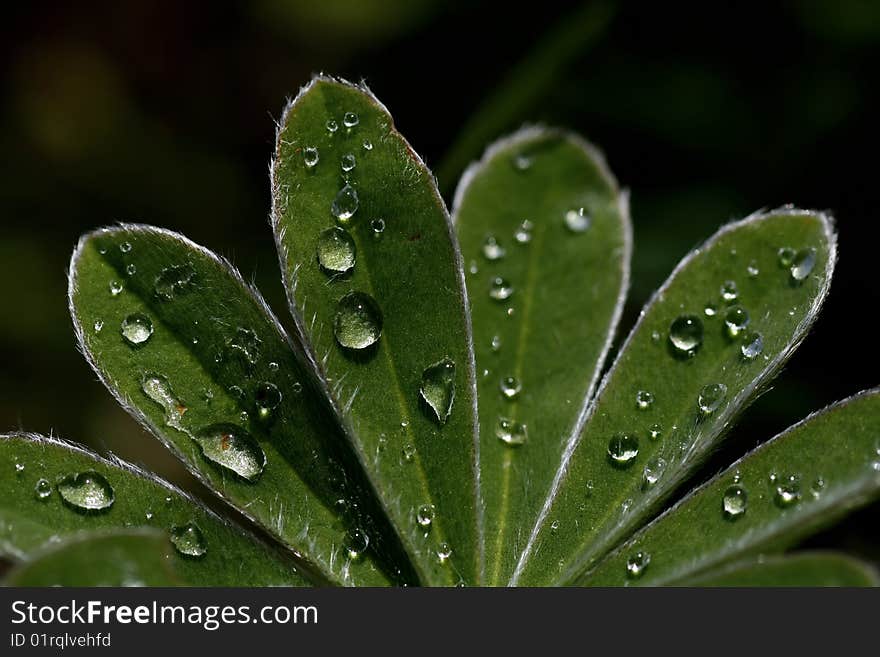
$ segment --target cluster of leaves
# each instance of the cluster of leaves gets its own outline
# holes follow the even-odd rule
[[[729,224],[684,259],[648,304],[600,383],[628,284],[632,240],[627,200],[598,152],[572,133],[531,127],[493,145],[462,177],[450,217],[429,170],[393,126],[388,110],[365,88],[318,76],[289,105],[280,124],[272,170],[272,224],[295,331],[289,335],[259,294],[223,259],[179,235],[149,226],[123,225],[87,234],[74,252],[70,272],[70,308],[82,352],[116,399],[236,513],[235,519],[219,517],[179,490],[132,466],[98,457],[57,439],[13,433],[0,440],[0,553],[21,563],[7,577],[11,584],[398,585],[874,584],[873,569],[844,555],[784,553],[800,539],[877,496],[880,486],[880,457],[873,427],[880,410],[878,390],[864,392],[814,415],[756,449],[658,515],[804,338],[827,293],[836,257],[835,233],[828,215],[786,207]]]

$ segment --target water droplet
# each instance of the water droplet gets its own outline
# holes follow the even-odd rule
[[[777,480],[774,500],[779,507],[784,508],[789,507],[797,503],[801,497],[799,476],[795,475],[782,476]]]
[[[485,258],[490,261],[495,261],[503,258],[506,254],[506,250],[500,245],[495,237],[490,235],[485,238],[482,248],[482,251]]]
[[[430,528],[433,521],[435,512],[433,506],[429,505],[422,505],[417,512],[416,518],[419,525],[424,528]]]
[[[176,296],[187,292],[194,289],[196,280],[196,272],[194,268],[188,264],[166,267],[156,278],[154,284],[154,289],[156,297],[162,300],[171,300]]]
[[[357,192],[351,185],[347,183],[338,192],[331,205],[331,214],[344,224],[355,214],[359,206],[359,200]]]
[[[337,309],[334,321],[334,333],[337,341],[342,347],[350,349],[364,349],[376,343],[381,335],[383,320],[379,306],[373,298],[366,293],[358,292],[350,292],[341,298],[337,305]]]
[[[154,518],[154,514],[153,511],[149,510],[145,512],[145,520],[150,521]]]
[[[40,478],[35,485],[35,495],[37,499],[42,500],[46,500],[51,496],[52,492],[52,487],[49,481],[44,478]]]
[[[282,394],[276,385],[270,382],[264,382],[257,386],[255,394],[255,399],[259,419],[264,422],[274,419],[275,412],[282,400]]]
[[[489,295],[493,300],[500,301],[504,301],[510,298],[514,292],[513,286],[505,279],[501,277],[496,277],[492,279]]]
[[[654,400],[654,395],[650,392],[643,390],[639,390],[636,395],[636,405],[638,409],[642,410],[646,410],[653,404]]]
[[[710,302],[705,305],[704,310],[704,314],[708,317],[713,317],[717,314],[718,310],[716,304]]]
[[[165,377],[151,372],[143,376],[142,385],[142,390],[150,399],[160,405],[164,411],[164,420],[167,425],[180,431],[186,432],[182,423],[182,417],[189,409],[176,398],[168,381]]]
[[[702,344],[704,332],[702,321],[697,317],[692,315],[682,315],[675,319],[670,326],[669,333],[669,341],[678,354],[684,356],[693,356]]]
[[[347,128],[352,128],[358,125],[359,121],[359,117],[357,113],[351,112],[346,112],[343,117],[343,125]]]
[[[94,324],[94,328],[95,332],[99,332],[103,329],[104,323],[102,320],[96,320]]]
[[[374,237],[380,237],[384,231],[386,226],[385,221],[381,218],[376,218],[371,221],[371,226],[373,233]]]
[[[720,290],[722,299],[727,303],[732,303],[738,299],[738,289],[735,281],[729,280],[723,283]]]
[[[58,492],[65,503],[77,510],[88,513],[105,511],[114,504],[115,496],[113,488],[104,476],[94,471],[88,471],[66,476],[57,486]]]
[[[250,482],[256,481],[262,473],[266,464],[266,456],[259,444],[243,429],[231,423],[217,423],[209,426],[193,435],[193,440],[200,446],[203,456],[209,461],[236,474],[240,477]]]
[[[471,260],[469,264],[469,268],[468,269],[470,274],[472,275],[476,275],[479,271],[479,269],[478,264],[476,260]]]
[[[512,400],[516,398],[520,393],[522,389],[522,386],[519,380],[514,377],[510,376],[502,379],[500,383],[500,390],[504,399]]]
[[[320,158],[319,149],[314,146],[310,146],[303,149],[303,157],[304,163],[307,168],[314,168],[319,162]]]
[[[825,479],[821,475],[814,480],[811,486],[811,493],[814,498],[819,498],[826,485]]]
[[[350,153],[343,155],[341,162],[341,168],[343,172],[349,172],[353,170],[356,166],[356,159],[354,155]]]
[[[667,466],[667,461],[658,455],[650,459],[643,469],[643,486],[646,488],[652,488],[662,476]]]
[[[651,425],[649,429],[649,436],[653,439],[657,439],[661,437],[662,433],[662,424],[656,423]]]
[[[123,291],[124,287],[122,283],[114,280],[110,282],[109,287],[110,292],[112,296],[117,296]]]
[[[729,520],[735,520],[744,515],[747,509],[747,493],[745,489],[738,485],[731,485],[724,492],[722,498],[722,511],[725,518]]]
[[[781,247],[777,253],[778,259],[780,266],[787,268],[790,267],[795,256],[795,250],[789,247]]]
[[[747,268],[747,272],[748,276],[752,278],[756,278],[760,273],[760,271],[757,262],[753,259],[749,264]]]
[[[530,242],[532,238],[533,222],[527,220],[523,220],[514,233],[514,237],[517,242],[523,244]]]
[[[502,345],[502,341],[500,335],[494,335],[491,340],[490,345],[492,351],[496,353],[500,351]]]
[[[128,253],[132,250],[132,246],[128,241],[121,243],[119,248],[122,253]]]
[[[363,149],[367,151],[371,151],[373,149],[373,145],[371,141],[367,140],[364,140],[362,146],[363,144]]]
[[[806,279],[812,272],[816,263],[816,249],[812,248],[808,248],[798,251],[791,262],[790,271],[791,277],[794,282],[800,282]]]
[[[725,327],[728,337],[735,338],[747,327],[750,321],[749,313],[741,306],[735,305],[728,309],[725,315]]]
[[[513,447],[523,445],[527,439],[527,429],[526,425],[502,417],[497,420],[495,431],[497,438],[507,445]]]
[[[122,337],[130,346],[135,347],[141,346],[149,340],[153,333],[154,328],[152,322],[149,317],[141,313],[134,313],[129,315],[122,321],[120,329]]]
[[[333,227],[323,231],[319,236],[316,248],[316,252],[318,263],[325,272],[331,274],[345,274],[354,268],[356,260],[356,247],[354,241],[347,231],[339,227]]]
[[[700,391],[698,399],[698,405],[701,412],[706,415],[713,414],[721,407],[725,400],[727,393],[727,386],[722,383],[706,384]]]
[[[437,550],[437,554],[438,560],[441,564],[446,563],[452,554],[452,550],[449,544],[444,542],[439,545]]]
[[[532,162],[531,158],[523,154],[519,154],[514,158],[513,162],[516,169],[520,171],[524,171],[528,170],[531,166]]]
[[[299,382],[294,382],[292,385],[292,389],[295,394],[299,394],[302,390],[302,384]]]
[[[647,552],[639,551],[629,557],[626,564],[626,574],[628,578],[633,579],[639,578],[643,575],[651,560],[651,556]]]
[[[740,348],[743,358],[750,360],[755,358],[762,353],[764,347],[762,334],[755,332],[751,332],[746,335]]]
[[[135,264],[131,263],[126,266],[126,273],[128,276],[132,276],[137,273],[137,268]]]
[[[591,497],[593,493],[595,486],[595,485],[593,480],[588,480],[585,485],[585,489],[586,495],[587,497]]]
[[[404,462],[408,463],[412,463],[415,459],[416,451],[415,447],[411,444],[405,444],[402,450],[402,455]]]
[[[355,561],[360,559],[369,546],[369,538],[367,534],[359,529],[354,529],[348,532],[345,548],[346,554],[350,560]]]
[[[325,125],[326,128],[329,133],[335,133],[338,129],[338,124],[336,120],[332,119],[328,119]]]
[[[610,439],[607,448],[607,453],[613,465],[623,468],[631,466],[637,457],[639,449],[638,440],[634,435],[622,434],[617,434]]]
[[[550,526],[551,532],[555,532],[559,529],[560,525],[560,521],[558,519],[554,520],[553,520]]]
[[[654,330],[651,334],[651,339],[652,343],[657,344],[659,344],[661,339],[661,335],[659,331]]]
[[[225,348],[227,352],[244,365],[247,370],[250,370],[258,361],[260,357],[262,341],[253,330],[243,327],[238,327],[235,334],[227,342]]]
[[[245,396],[245,392],[244,392],[243,388],[237,385],[230,385],[227,389],[231,396],[239,400],[244,400]]]
[[[193,521],[181,526],[172,526],[170,532],[170,540],[175,549],[181,554],[188,557],[197,558],[203,557],[207,552],[206,542],[203,534],[200,528]]]
[[[591,216],[587,213],[583,207],[572,209],[566,212],[565,217],[565,224],[568,229],[575,233],[582,233],[589,229],[591,222]]]
[[[442,425],[446,422],[451,412],[455,395],[455,364],[450,358],[445,358],[440,361],[429,366],[423,371],[420,391],[420,396],[431,409],[435,420]]]

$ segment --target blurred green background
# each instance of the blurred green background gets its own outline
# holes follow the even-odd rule
[[[417,0],[259,0],[239,3],[159,2],[17,3],[5,9],[0,44],[2,59],[0,234],[0,428],[52,432],[141,463],[178,482],[188,482],[180,467],[116,405],[77,352],[66,306],[66,268],[70,252],[82,231],[118,221],[148,222],[176,230],[230,257],[261,288],[284,321],[286,312],[267,217],[269,206],[267,168],[281,107],[317,71],[366,80],[395,115],[397,125],[437,173],[448,200],[462,167],[490,140],[529,120],[574,128],[603,148],[620,182],[631,190],[636,244],[632,289],[622,328],[624,336],[645,300],[685,253],[729,219],[786,203],[832,211],[838,218],[841,260],[822,319],[771,390],[757,402],[700,475],[705,477],[812,410],[880,382],[880,359],[870,331],[880,296],[876,282],[877,118],[880,107],[880,1],[723,3],[582,3],[543,1],[530,13],[515,4]],[[811,541],[812,546],[832,545],[880,559],[880,506],[874,505]]]

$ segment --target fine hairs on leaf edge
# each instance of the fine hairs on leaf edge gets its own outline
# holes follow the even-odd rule
[[[569,462],[580,441],[583,429],[597,407],[597,402],[620,362],[631,341],[638,332],[647,314],[646,309],[650,308],[661,298],[680,272],[705,250],[709,248],[722,237],[740,228],[779,216],[814,216],[821,222],[828,249],[828,256],[821,284],[810,308],[796,328],[786,346],[775,356],[755,379],[732,399],[725,410],[725,415],[714,434],[715,438],[724,434],[732,421],[754,396],[769,382],[802,342],[817,317],[829,290],[837,256],[837,237],[832,216],[825,212],[798,209],[790,206],[784,206],[775,210],[755,212],[740,220],[727,223],[699,246],[687,254],[678,264],[663,284],[651,296],[618,353],[617,357],[605,374],[583,417],[583,422],[577,426],[571,436],[550,490],[541,511],[518,561],[509,585],[516,586],[534,548],[537,537],[545,522],[568,469]],[[705,440],[701,451],[689,453],[682,462],[685,466],[680,478],[686,478],[701,461],[700,457],[711,447],[711,441]],[[569,569],[560,576],[564,582],[576,577],[584,567],[585,555],[580,555]],[[669,493],[669,489],[655,488],[654,499],[650,504],[657,504],[661,494]],[[605,551],[613,549],[621,537],[615,536],[615,545],[609,546]]]
[[[605,558],[611,558],[620,553],[659,522],[724,476],[734,471],[749,458],[788,436],[817,417],[844,407],[853,402],[865,397],[880,394],[880,386],[864,390],[814,411],[799,421],[759,445],[742,456],[729,466],[699,486],[690,490],[684,497],[653,520],[639,528],[631,537],[607,554]],[[846,489],[839,497],[840,504],[831,515],[820,520],[819,527],[824,525],[843,515],[848,511],[861,506],[880,496],[880,474],[874,479],[875,485],[869,488],[861,487]],[[720,557],[704,563],[692,573],[675,572],[658,582],[652,582],[652,585],[666,585],[686,578],[700,576],[719,563],[727,563],[726,559],[735,554],[746,538],[751,539],[753,534],[739,537],[729,550],[715,553]],[[797,536],[807,535],[817,525],[809,523]],[[764,537],[765,542],[772,540],[773,532]],[[747,550],[742,556],[746,557],[750,554]]]
[[[390,133],[400,139],[415,164],[428,174],[431,190],[436,204],[442,213],[452,248],[465,322],[468,360],[466,374],[472,398],[473,472],[475,493],[477,551],[476,555],[478,584],[485,580],[485,556],[484,513],[480,477],[480,437],[476,369],[470,306],[465,283],[464,262],[451,217],[438,188],[437,180],[424,161],[395,127],[392,114],[363,81],[357,85],[342,78],[318,73],[307,84],[301,87],[295,98],[288,100],[276,125],[276,149],[269,163],[271,203],[270,222],[278,253],[283,285],[297,335],[302,345],[308,365],[307,370],[313,374],[317,384],[328,400],[368,479],[374,487],[367,458],[353,437],[357,432],[347,419],[341,403],[328,384],[323,367],[307,335],[303,316],[297,306],[295,297],[296,271],[291,269],[290,255],[284,244],[285,230],[281,223],[284,210],[279,202],[283,185],[277,178],[277,164],[280,157],[281,135],[290,113],[301,98],[320,82],[349,87],[362,93],[382,112],[388,117]],[[383,496],[376,494],[387,516],[393,517]],[[404,536],[392,523],[402,543],[407,544]]]

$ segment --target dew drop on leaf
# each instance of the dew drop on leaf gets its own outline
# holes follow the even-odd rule
[[[750,278],[756,278],[760,274],[760,270],[756,261],[752,260],[749,264],[747,268],[747,273]]]
[[[706,384],[701,390],[698,399],[698,405],[701,412],[706,415],[710,415],[716,412],[722,406],[725,401],[728,389],[726,385],[722,383]]]
[[[243,327],[239,327],[236,331],[235,335],[228,339],[226,343],[226,351],[248,368],[253,367],[258,361],[260,357],[262,341],[253,330]]]
[[[187,557],[196,558],[202,558],[207,552],[207,548],[204,536],[200,528],[194,522],[190,522],[184,525],[176,525],[171,527],[170,534],[170,541],[178,553]]]
[[[508,400],[512,400],[518,397],[522,389],[522,386],[519,380],[515,377],[509,376],[502,379],[500,383],[500,390],[503,397]]]
[[[331,205],[331,214],[338,220],[343,223],[347,222],[357,211],[359,206],[359,199],[356,190],[349,184],[345,184],[335,197]]]
[[[747,360],[752,360],[761,354],[763,351],[764,346],[763,341],[763,336],[757,332],[751,332],[746,335],[740,348],[742,356]]]
[[[343,172],[349,172],[353,170],[356,166],[356,159],[354,155],[350,153],[343,155],[341,162],[341,168]]]
[[[722,511],[725,518],[729,520],[735,520],[744,515],[747,509],[747,492],[742,486],[736,485],[730,485],[724,492],[722,498]]]
[[[649,431],[649,436],[653,439],[659,439],[662,434],[662,425],[658,423],[655,423],[650,426]]]
[[[122,253],[127,253],[131,252],[132,248],[132,246],[129,241],[128,243],[127,241],[121,243],[119,248]]]
[[[514,237],[517,242],[521,244],[525,244],[531,241],[532,237],[533,223],[529,220],[523,220],[519,225],[514,234]]]
[[[49,481],[44,478],[40,478],[35,485],[35,494],[36,498],[40,500],[44,500],[48,499],[51,495],[52,491],[52,487]]]
[[[59,482],[57,486],[58,492],[65,503],[76,510],[87,513],[104,511],[110,508],[115,500],[115,494],[113,488],[104,476],[94,471],[87,471],[79,473],[68,475]]]
[[[110,282],[109,287],[110,292],[112,296],[117,296],[123,291],[124,287],[122,283],[115,280]]]
[[[607,448],[607,453],[612,464],[618,467],[624,468],[632,465],[638,455],[639,449],[638,439],[634,435],[624,434],[615,434],[609,441]]]
[[[247,481],[252,482],[256,481],[262,473],[266,464],[266,456],[260,445],[242,428],[230,423],[219,423],[208,426],[192,436],[194,440],[200,447],[203,455],[207,460],[237,475]]]
[[[795,255],[795,250],[789,247],[781,247],[777,253],[778,259],[780,266],[786,268],[790,267],[794,259]]]
[[[326,128],[329,133],[335,133],[338,129],[338,124],[336,120],[332,119],[328,119],[325,125]]]
[[[126,273],[128,276],[132,276],[136,274],[137,270],[137,266],[133,263],[131,263],[126,266]]]
[[[713,317],[717,315],[718,309],[714,303],[710,302],[705,305],[704,310],[704,314],[708,317]]]
[[[735,281],[729,280],[723,283],[720,291],[722,299],[729,304],[735,302],[738,297],[738,289]]]
[[[373,149],[373,145],[371,141],[367,140],[363,140],[363,149],[367,151],[371,151]]]
[[[750,321],[750,316],[746,309],[739,305],[735,305],[728,309],[725,315],[725,329],[728,336],[732,339],[737,337],[748,325]]]
[[[310,146],[303,149],[303,159],[304,163],[307,168],[314,168],[319,162],[320,158],[319,149],[313,146]]]
[[[628,578],[633,579],[639,578],[643,575],[651,560],[650,554],[640,550],[629,557],[626,564],[626,574]]]
[[[343,125],[347,128],[352,128],[358,125],[359,121],[359,117],[357,113],[351,112],[346,112],[343,117]]]
[[[420,389],[420,396],[433,412],[433,418],[441,425],[445,424],[451,412],[455,395],[455,364],[450,358],[445,358],[431,365],[423,371]]]
[[[501,302],[508,300],[514,294],[514,288],[507,280],[502,277],[496,277],[492,279],[489,295],[493,300]]]
[[[196,280],[196,271],[191,265],[186,264],[164,268],[156,278],[154,284],[154,289],[156,297],[162,300],[168,301],[179,295],[183,294],[194,289]]]
[[[800,481],[797,475],[780,476],[777,480],[774,500],[779,507],[784,508],[792,506],[798,502],[801,496],[800,489]]]
[[[386,225],[384,219],[380,218],[376,218],[371,221],[371,227],[374,237],[378,238],[382,235],[385,229]]]
[[[350,560],[355,561],[359,560],[367,549],[370,541],[368,535],[360,529],[353,529],[348,533],[345,548],[346,554]]]
[[[259,419],[264,422],[268,422],[274,419],[275,412],[282,400],[282,394],[279,389],[274,383],[268,382],[263,382],[257,386],[255,393],[255,400]]]
[[[592,221],[591,216],[587,213],[583,207],[569,210],[564,214],[565,225],[572,233],[582,233],[588,230]]]
[[[501,246],[493,235],[490,235],[486,237],[482,246],[482,251],[485,258],[490,261],[496,261],[502,259],[506,254],[506,250]]]
[[[356,260],[356,249],[354,241],[347,231],[339,227],[333,227],[320,232],[316,248],[316,255],[319,264],[324,271],[330,274],[339,274],[346,273],[354,268]]]
[[[147,373],[142,379],[142,389],[145,395],[162,407],[164,411],[164,419],[167,426],[185,432],[182,422],[183,415],[187,412],[187,407],[175,396],[167,379],[163,376],[153,373]]]
[[[807,248],[797,252],[791,262],[790,271],[791,279],[795,282],[801,282],[809,276],[815,267],[816,261],[816,249],[812,248]]]
[[[358,350],[367,348],[376,343],[381,335],[383,320],[381,311],[377,303],[370,295],[360,292],[350,292],[339,300],[334,321],[334,334],[338,343],[345,348]]]
[[[523,424],[503,417],[498,419],[495,430],[497,438],[507,445],[512,447],[521,446],[527,441],[527,427]]]
[[[636,395],[636,407],[640,410],[646,410],[651,407],[654,401],[654,396],[651,392],[643,390],[639,390]]]
[[[139,347],[146,343],[152,335],[154,330],[152,322],[149,317],[141,313],[134,313],[127,316],[122,322],[120,328],[121,334],[126,343],[133,347]]]
[[[654,456],[648,461],[643,470],[643,484],[644,488],[652,488],[659,480],[665,471],[668,462],[663,458],[659,456]]]
[[[452,549],[449,544],[444,542],[439,545],[437,551],[437,556],[439,563],[443,564],[446,563],[452,554]]]
[[[703,325],[701,321],[698,317],[691,315],[682,315],[675,319],[670,326],[669,333],[669,340],[676,353],[682,356],[693,356],[702,344],[704,333]]]
[[[426,529],[430,527],[433,521],[435,512],[432,506],[427,504],[419,507],[416,516],[417,522],[421,527]]]

